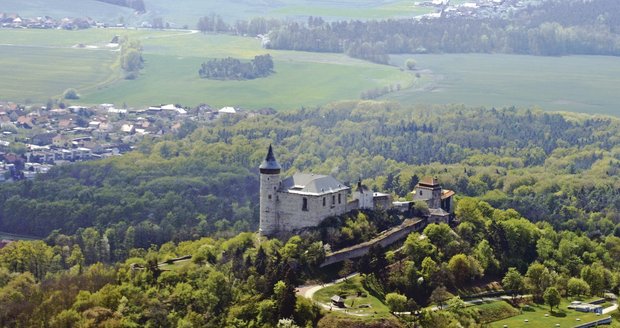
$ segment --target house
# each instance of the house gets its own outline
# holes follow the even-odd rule
[[[383,193],[375,192],[365,185],[363,185],[360,178],[357,184],[356,190],[353,192],[352,196],[353,200],[349,204],[350,209],[386,209],[390,208],[392,203],[392,199],[391,195]]]
[[[344,301],[345,303],[345,299],[340,296],[336,295],[333,295],[330,300],[332,305],[340,308],[344,308],[346,307]]]
[[[231,107],[223,107],[217,112],[220,114],[236,114],[237,112],[237,110],[235,108]]]
[[[39,146],[43,146],[50,145],[54,143],[54,138],[58,136],[57,135],[56,133],[42,133],[36,135],[32,137],[32,144]]]
[[[419,200],[424,201],[428,204],[429,209],[438,209],[440,208],[447,212],[451,213],[453,204],[452,199],[455,193],[451,190],[444,190],[439,183],[437,178],[426,177],[416,185],[412,193],[414,202]]]

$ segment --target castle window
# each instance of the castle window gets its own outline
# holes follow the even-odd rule
[[[326,206],[326,197],[323,197],[323,206]]]
[[[306,197],[303,197],[302,202],[302,211],[308,211],[308,201]]]
[[[341,194],[338,194],[338,204],[341,204]]]
[[[274,186],[274,191],[278,188]]]
[[[334,205],[335,203],[335,195],[332,195],[332,200],[331,204]]]
[[[423,194],[423,190],[420,190],[420,196],[424,195]]]
[[[268,195],[268,199],[271,200],[272,199],[272,195]]]

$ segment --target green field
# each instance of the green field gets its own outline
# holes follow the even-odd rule
[[[267,51],[261,48],[259,39],[206,34],[187,31],[159,31],[124,29],[92,29],[81,31],[36,30],[0,30],[0,39],[8,45],[0,46],[0,75],[16,77],[0,82],[0,100],[24,101],[44,103],[48,98],[59,95],[68,87],[76,88],[82,97],[78,103],[93,104],[108,102],[133,106],[144,106],[163,103],[178,103],[189,106],[205,103],[215,106],[235,106],[249,108],[270,107],[283,110],[323,104],[342,99],[357,99],[362,91],[393,84],[410,85],[413,76],[396,68],[353,59],[341,54],[321,54],[286,51]],[[200,79],[197,72],[201,63],[210,58],[234,57],[248,59],[268,52],[274,57],[275,73],[267,78],[248,81],[217,81]],[[115,65],[117,54],[105,46],[116,34],[127,35],[132,39],[141,41],[144,48],[145,68],[137,80],[129,81],[118,79],[119,73]],[[81,49],[71,48],[78,43],[94,49]]]
[[[122,16],[129,17],[133,16],[133,11],[130,9],[92,0],[81,0],[77,1],[73,0],[2,0],[0,6],[0,12],[13,13],[17,13],[22,17],[26,17],[49,16],[58,19],[66,17],[90,17],[96,20],[111,22],[118,22],[118,18]]]
[[[323,16],[326,20],[347,19],[380,19],[398,17],[410,17],[431,12],[433,8],[413,6],[413,2],[399,0],[381,0],[377,1],[367,0],[338,0],[317,2],[309,0],[252,1],[242,0],[212,0],[208,1],[200,0],[176,0],[172,6],[170,0],[144,0],[148,12],[139,16],[130,9],[91,0],[74,1],[70,0],[2,0],[1,12],[18,13],[23,17],[32,17],[48,15],[55,18],[72,17],[90,17],[103,22],[112,23],[124,22],[133,26],[138,26],[143,22],[150,22],[157,17],[161,17],[173,27],[180,27],[187,26],[193,29],[200,17],[212,14],[217,14],[221,16],[229,23],[233,23],[237,20],[248,20],[254,17],[268,17],[284,19],[295,19],[304,20],[309,16]]]
[[[415,58],[419,72],[426,82],[423,86],[389,95],[384,98],[397,100],[407,103],[441,104],[450,103],[492,107],[516,106],[529,107],[537,107],[547,110],[553,110],[620,115],[620,94],[617,89],[620,82],[620,57],[589,56],[541,57],[512,55],[458,54],[448,55],[410,55],[392,56],[393,61],[400,66],[408,58]]]
[[[567,309],[569,302],[563,298],[559,312],[555,307],[553,313],[549,312],[549,307],[545,305],[534,304],[529,306],[527,309],[523,309],[522,313],[513,317],[491,323],[489,327],[496,328],[500,328],[506,326],[511,328],[526,327],[548,328],[556,327],[556,324],[560,324],[560,327],[572,327],[580,324],[602,319],[606,317],[606,315],[597,316],[595,313],[584,313]]]
[[[337,284],[320,289],[314,295],[313,299],[322,304],[330,305],[332,296],[336,295],[345,296],[346,313],[342,310],[336,310],[333,306],[331,313],[362,318],[375,318],[391,316],[388,307],[378,299],[370,294],[362,285],[360,276],[356,276]],[[356,296],[359,291],[365,295],[361,297]],[[361,304],[369,305],[369,307],[360,307]]]
[[[116,71],[111,67],[117,56],[109,51],[102,51],[79,49],[47,48],[38,48],[19,46],[0,46],[0,75],[4,77],[0,82],[0,100],[11,100],[21,103],[45,103],[47,99],[59,95],[67,88],[76,87],[80,89],[80,93],[95,89],[100,84],[116,75]]]

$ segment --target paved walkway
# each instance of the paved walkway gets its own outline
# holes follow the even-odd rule
[[[604,309],[603,309],[602,313],[605,314],[615,311],[618,309],[618,304],[616,303],[611,306]]]

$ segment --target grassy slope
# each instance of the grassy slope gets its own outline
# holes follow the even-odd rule
[[[414,55],[392,56],[395,63],[401,64],[408,58],[415,58],[421,73],[428,81],[422,89],[408,90],[385,97],[409,103],[461,103],[469,105],[495,106],[499,107],[512,105],[530,107],[536,106],[548,110],[558,110],[619,115],[620,94],[617,90],[620,73],[620,57],[582,56],[556,57],[541,57],[510,55],[456,54],[454,55]]]
[[[232,23],[241,19],[245,20],[260,16],[278,18],[289,18],[305,20],[309,16],[321,16],[328,20],[345,19],[380,19],[396,17],[410,17],[431,12],[433,8],[414,6],[412,2],[401,0],[382,0],[378,1],[368,0],[335,0],[323,1],[301,0],[258,1],[236,0],[176,0],[172,6],[170,0],[145,0],[147,13],[138,16],[130,9],[111,5],[93,0],[3,0],[0,11],[12,13],[18,13],[24,17],[30,17],[48,15],[55,18],[70,17],[89,17],[109,23],[119,23],[121,18],[124,22],[135,26],[145,21],[150,22],[153,18],[161,17],[173,27],[180,27],[187,26],[193,29],[200,17],[214,13],[223,17],[227,22]]]
[[[92,0],[81,0],[77,1],[73,0],[2,0],[0,6],[0,12],[17,13],[23,17],[50,16],[57,19],[65,17],[89,17],[98,20],[113,22],[118,22],[119,16],[129,17],[133,16],[133,11],[130,9],[112,5]]]
[[[248,81],[212,81],[199,78],[197,72],[201,63],[210,58],[232,57],[249,59],[259,54],[267,53],[256,39],[218,35],[191,34],[187,32],[111,29],[92,29],[84,31],[0,30],[0,38],[7,44],[27,46],[23,52],[32,52],[27,56],[15,53],[20,47],[8,46],[0,47],[0,75],[19,76],[15,80],[5,81],[0,100],[8,99],[22,102],[25,98],[44,103],[50,96],[59,95],[67,87],[76,87],[82,96],[81,102],[88,104],[107,102],[137,106],[162,103],[180,103],[187,105],[206,103],[216,106],[232,105],[252,108],[271,107],[278,109],[293,109],[302,106],[312,106],[342,99],[356,99],[363,90],[399,83],[404,86],[410,83],[411,75],[396,68],[349,58],[341,54],[322,54],[282,51],[268,51],[274,56],[276,73],[267,78]],[[143,43],[146,66],[139,78],[134,81],[120,81],[113,83],[116,75],[110,68],[114,63],[115,54],[104,46],[115,34],[126,35]],[[98,51],[70,48],[77,43],[99,47]]]
[[[115,61],[116,55],[110,52],[81,49],[65,49],[0,46],[0,76],[4,77],[0,82],[0,99],[9,99],[25,103],[33,101],[44,102],[50,97],[60,95],[66,88],[78,87],[82,90],[92,89],[115,74],[111,66]]]
[[[239,19],[248,19],[259,16],[281,18],[303,18],[309,16],[322,16],[326,19],[376,19],[394,17],[409,17],[430,12],[430,8],[418,7],[413,8],[413,2],[398,0],[383,0],[379,1],[365,0],[342,0],[320,1],[304,0],[256,1],[232,0],[233,1],[217,0],[208,1],[198,0],[180,0],[176,1],[177,6],[171,7],[168,0],[147,0],[148,15],[154,17],[162,17],[166,20],[174,23],[179,26],[186,24],[193,28],[200,17],[213,13],[221,15],[226,21],[233,22]]]
[[[390,317],[391,315],[387,306],[378,299],[370,294],[362,285],[359,276],[356,276],[340,283],[321,289],[315,293],[313,299],[323,304],[331,304],[330,300],[332,296],[339,294],[342,296],[347,295],[345,302],[348,314],[343,313],[343,311],[332,310],[332,314],[345,316],[355,318],[362,318],[366,319],[375,318],[381,318]],[[361,297],[359,298],[356,296],[358,291],[365,293],[367,297]],[[370,308],[359,308],[359,304],[370,304]],[[351,303],[354,306],[351,308]]]
[[[585,323],[604,318],[606,315],[597,316],[593,313],[584,313],[566,309],[569,304],[567,300],[563,299],[560,307],[560,311],[554,308],[553,314],[545,318],[545,314],[551,314],[548,306],[535,304],[531,306],[529,311],[523,310],[522,314],[506,319],[494,322],[490,324],[491,328],[507,326],[512,328],[525,327],[538,327],[542,328],[549,327],[555,327],[555,325],[559,323],[561,327],[572,327],[581,323]],[[582,320],[579,321],[575,320],[578,318]],[[525,319],[529,320],[526,324]]]

